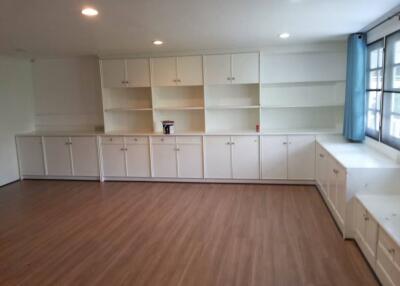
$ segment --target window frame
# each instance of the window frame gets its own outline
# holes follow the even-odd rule
[[[383,135],[384,124],[387,122],[386,118],[393,115],[400,116],[399,112],[386,111],[385,108],[386,100],[390,99],[393,94],[400,94],[400,88],[394,89],[393,88],[387,89],[387,67],[388,63],[387,54],[387,39],[393,36],[396,36],[400,37],[400,30],[398,30],[385,36],[369,44],[368,45],[368,55],[366,71],[366,93],[365,93],[367,105],[365,110],[366,126],[365,130],[365,135],[384,144],[394,148],[400,151],[400,139],[390,140],[386,140]],[[382,68],[377,67],[370,70],[370,52],[369,48],[374,46],[379,46],[379,43],[383,43],[383,61]],[[369,82],[369,72],[376,70],[382,69],[382,82],[381,89],[370,89]],[[373,132],[373,130],[367,127],[368,121],[368,114],[369,110],[376,113],[380,112],[379,126],[378,131]],[[369,108],[369,92],[380,92],[380,109],[373,109]],[[390,68],[394,69],[394,67],[400,67],[400,63],[394,63],[390,65]],[[395,143],[393,141],[399,141]]]

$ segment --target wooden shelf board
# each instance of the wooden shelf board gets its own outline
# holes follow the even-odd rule
[[[109,108],[104,110],[106,111],[104,112],[120,112],[137,111],[152,111],[152,108]]]
[[[155,107],[157,108],[153,108],[157,111],[171,111],[188,110],[204,110],[204,107]]]
[[[261,107],[258,105],[254,106],[207,106],[206,109],[211,110],[216,110],[233,109],[258,109]]]
[[[344,107],[344,104],[333,104],[331,105],[327,104],[325,105],[297,105],[289,106],[291,105],[273,106],[261,106],[262,109],[278,109],[295,108],[313,108],[330,107]]]

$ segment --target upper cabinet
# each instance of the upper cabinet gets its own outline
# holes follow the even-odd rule
[[[204,56],[204,63],[205,83],[208,84],[250,84],[259,82],[259,53],[242,53],[244,54],[222,55],[214,55]]]
[[[194,86],[203,84],[203,71],[202,56],[186,56],[184,57],[176,57],[154,58],[151,60],[152,64],[152,86]]]
[[[150,76],[149,59],[135,59],[123,60],[117,59],[119,60],[102,60],[101,62],[102,84],[104,88],[110,88],[133,87],[146,87],[150,86]]]
[[[261,57],[261,82],[265,84],[294,83],[307,82],[315,82],[344,81],[346,77],[346,52],[322,52],[320,53],[295,53],[273,54],[263,53]]]

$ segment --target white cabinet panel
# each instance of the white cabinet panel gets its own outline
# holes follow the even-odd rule
[[[328,164],[329,156],[323,148],[318,144],[317,147],[316,156],[316,179],[317,183],[325,196],[327,195],[328,188],[327,184],[328,178],[328,168],[329,168]]]
[[[176,58],[174,57],[167,57],[163,58],[155,58],[151,59],[152,63],[152,72],[151,70],[152,78],[152,85],[155,86],[175,86],[176,84],[176,76],[177,78],[176,69]]]
[[[150,177],[150,162],[149,145],[145,144],[132,144],[126,146],[127,176],[132,177]]]
[[[206,178],[232,178],[231,165],[231,158],[230,137],[228,136],[205,136],[205,156],[206,174]]]
[[[354,221],[354,230],[355,238],[357,242],[359,245],[363,243],[365,228],[366,223],[365,218],[366,213],[364,208],[358,200],[354,200],[354,213],[353,217]]]
[[[380,228],[379,233],[378,245],[377,250],[377,258],[376,263],[377,275],[381,282],[385,286],[398,286],[398,280],[396,279],[398,276],[398,269],[396,269],[395,262],[396,251],[398,248],[390,237]]]
[[[224,84],[231,83],[231,55],[209,55],[204,57],[204,70],[205,84]]]
[[[346,178],[346,170],[343,168],[338,164],[337,163],[336,170],[336,207],[337,213],[342,224],[344,224],[346,212],[346,187],[347,183]]]
[[[99,176],[98,156],[97,147],[96,137],[72,137],[71,140],[72,160],[73,164],[73,176]]]
[[[291,179],[307,180],[311,180],[315,178],[315,136],[302,136],[288,136],[288,178]]]
[[[258,136],[232,136],[231,140],[232,142],[232,164],[233,178],[238,179],[259,179],[259,140]]]
[[[45,153],[47,168],[47,175],[54,176],[72,176],[71,159],[71,155],[69,146],[70,142],[68,137],[44,137],[45,147]]]
[[[203,178],[203,161],[202,148],[200,144],[177,144],[178,170],[178,176],[181,178]]]
[[[259,53],[245,53],[243,54],[232,54],[232,75],[233,79],[232,83],[242,84],[247,83],[259,83]]]
[[[123,60],[102,60],[101,62],[102,78],[103,87],[108,88],[123,87],[125,86],[124,81],[125,83],[125,61]]]
[[[126,176],[125,163],[124,144],[103,144],[102,147],[103,169],[103,175],[107,177],[107,176],[112,177],[121,177]]]
[[[18,148],[19,154],[18,152],[19,159],[21,166],[20,165],[21,170],[21,174],[26,176],[31,175],[45,175],[43,155],[42,142],[41,137],[18,137]]]
[[[177,69],[178,85],[188,86],[189,85],[203,85],[203,71],[202,56],[186,56],[184,57],[177,57]]]
[[[364,235],[365,247],[368,254],[367,257],[369,256],[371,257],[370,262],[370,264],[375,265],[376,250],[378,238],[378,225],[377,223],[372,217],[369,213],[367,213],[366,222],[365,232]]]
[[[176,149],[175,145],[169,144],[153,144],[152,147],[152,155],[153,165],[154,177],[170,177],[172,178],[177,177],[177,166]]]
[[[287,179],[287,136],[262,136],[262,179]]]
[[[130,59],[126,60],[126,65],[127,75],[126,73],[127,86],[132,87],[146,87],[150,86],[150,69],[149,60],[147,59]]]

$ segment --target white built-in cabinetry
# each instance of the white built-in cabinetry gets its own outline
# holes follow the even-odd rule
[[[353,206],[354,226],[354,238],[361,249],[372,268],[375,270],[376,266],[375,264],[376,258],[377,247],[378,235],[378,224],[372,216],[364,206],[356,199]]]
[[[150,177],[150,158],[148,137],[141,136],[133,137],[128,137],[116,136],[110,137],[101,137],[101,151],[103,172],[103,176],[108,177]]]
[[[400,286],[400,245],[395,242],[386,232],[381,226],[379,229],[379,235],[377,248],[376,271],[377,275],[381,282],[383,286]]]
[[[43,152],[42,137],[40,136],[33,136],[29,137],[18,137],[17,140],[18,152],[18,156],[20,168],[20,176],[41,176],[45,175],[45,169]]]
[[[226,179],[259,179],[259,136],[207,136],[205,139],[205,178]]]
[[[271,135],[267,136],[262,136],[262,178],[266,179],[285,180],[289,179],[294,180],[314,180],[315,176],[315,136],[305,135],[293,135],[289,136],[275,135]]]

